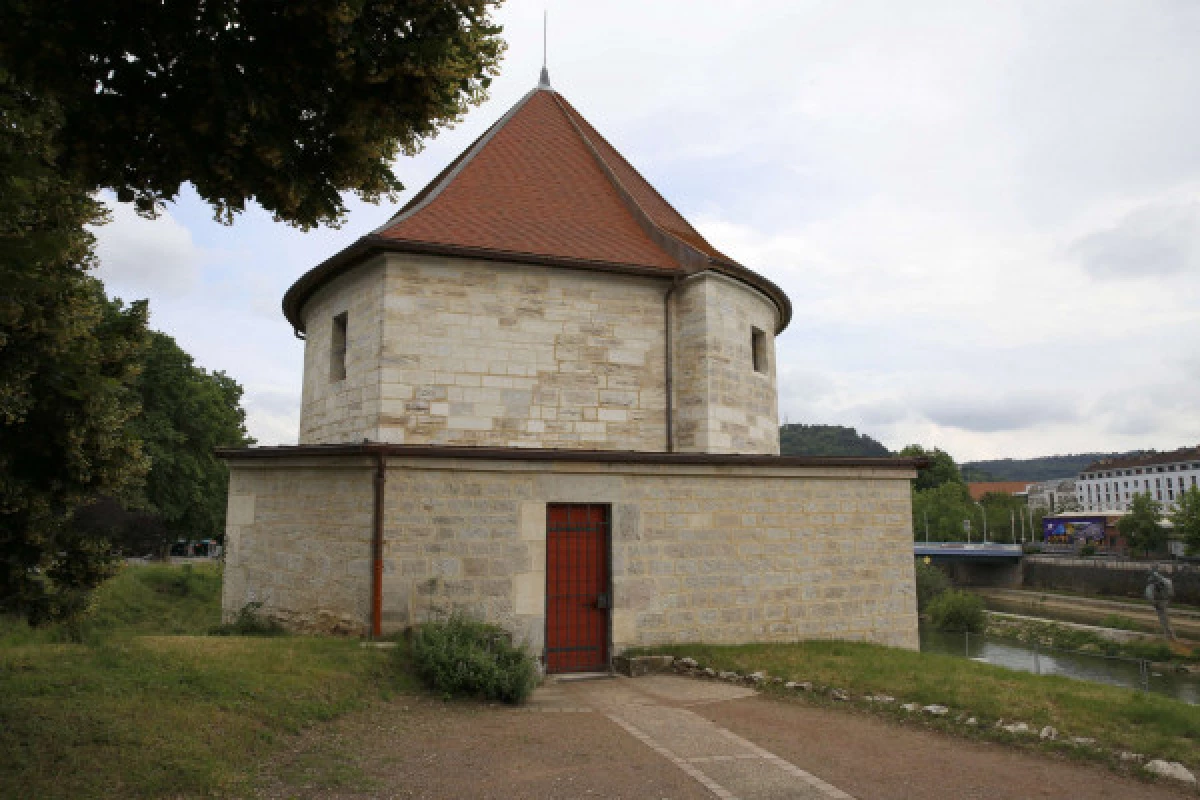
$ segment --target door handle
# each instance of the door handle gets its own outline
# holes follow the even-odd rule
[[[596,609],[609,609],[609,597],[607,593],[602,593],[597,596],[596,605]]]

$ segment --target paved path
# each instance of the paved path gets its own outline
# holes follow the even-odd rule
[[[729,800],[820,800],[853,797],[869,800],[1080,798],[1099,800],[1197,798],[1197,794],[1166,784],[1149,784],[1113,773],[1100,765],[1080,764],[995,743],[970,741],[844,708],[828,708],[756,694],[748,688],[673,676],[560,682],[538,690],[524,709],[441,701],[429,695],[409,695],[309,730],[264,768],[262,798],[321,800],[361,800],[381,798],[456,798],[571,800],[588,797],[648,800]]]
[[[542,710],[573,708],[601,713],[722,799],[762,800],[848,798],[893,798],[903,800],[930,798],[1085,798],[1093,799],[1196,797],[1194,793],[1167,784],[1151,785],[1117,775],[1098,765],[1078,764],[993,743],[963,740],[843,709],[829,709],[757,695],[749,688],[667,675],[640,678],[563,682],[539,690],[531,707]]]
[[[722,800],[773,800],[780,797],[801,800],[848,800],[851,796],[770,752],[701,716],[692,708],[752,696],[753,689],[667,676],[652,676],[634,680],[620,679],[562,682],[535,694],[533,710],[593,708],[608,717],[625,731],[689,775]]]

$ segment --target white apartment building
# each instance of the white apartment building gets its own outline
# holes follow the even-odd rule
[[[1081,508],[1085,511],[1124,511],[1129,509],[1134,495],[1140,492],[1148,492],[1170,513],[1180,494],[1188,488],[1200,486],[1200,447],[1182,449],[1167,453],[1157,453],[1101,460],[1090,465],[1081,473],[1076,483],[1076,493]]]

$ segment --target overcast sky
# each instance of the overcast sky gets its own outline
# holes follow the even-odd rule
[[[795,319],[777,342],[781,419],[853,426],[895,449],[912,442],[943,447],[960,460],[1196,445],[1200,436],[1200,2],[1140,0],[997,2],[608,2],[603,4],[512,0],[499,14],[510,47],[489,100],[396,169],[408,187],[402,203],[535,84],[541,59],[541,10],[549,8],[551,82],[718,248],[783,286],[795,306]],[[296,441],[303,348],[278,309],[282,293],[303,272],[385,221],[395,208],[354,202],[344,227],[301,233],[252,210],[224,228],[190,192],[153,222],[113,203],[113,221],[99,231],[102,279],[118,297],[150,299],[153,326],[170,334],[206,368],[226,370],[245,387],[250,431],[263,445]]]

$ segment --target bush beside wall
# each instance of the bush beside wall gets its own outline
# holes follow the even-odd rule
[[[507,632],[455,612],[445,620],[425,623],[414,631],[411,654],[418,674],[427,685],[446,694],[496,700],[511,704],[519,704],[527,699],[537,684],[537,671],[533,660],[524,648],[512,645]]]

